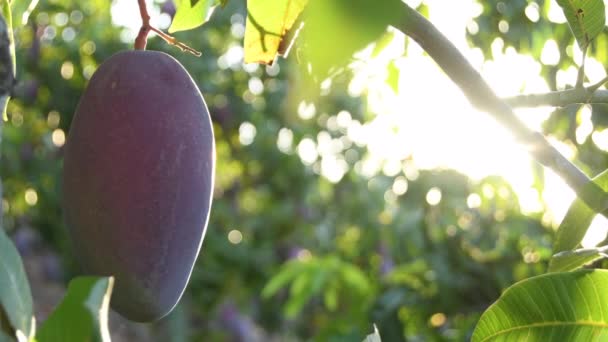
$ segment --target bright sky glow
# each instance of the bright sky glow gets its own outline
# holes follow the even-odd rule
[[[552,0],[549,5],[548,18],[551,22],[561,24],[566,23],[566,20],[567,21],[563,12],[555,0]]]
[[[137,1],[114,0],[111,9],[111,14],[114,25],[128,28],[124,30],[121,36],[121,40],[125,42],[133,42],[141,26],[141,20],[139,16],[139,9]],[[146,0],[147,8],[150,18],[151,25],[164,30],[168,28],[170,24],[170,17],[165,14],[161,14],[157,6],[153,6],[154,0]],[[150,32],[150,37],[155,36],[154,32]]]
[[[516,143],[509,133],[486,114],[474,110],[460,91],[421,50],[414,42],[409,45],[406,57],[402,57],[403,37],[398,35],[392,44],[377,58],[361,66],[352,86],[358,92],[367,94],[371,111],[379,114],[372,121],[356,128],[357,133],[367,145],[371,153],[361,169],[363,175],[370,176],[386,162],[395,159],[400,160],[409,155],[413,156],[413,162],[418,169],[453,168],[477,180],[492,174],[502,176],[511,184],[518,195],[523,213],[546,212],[547,221],[556,226],[562,219],[574,196],[573,192],[558,176],[547,170],[545,191],[540,195],[533,187],[532,161],[525,150]],[[472,18],[478,14],[478,6],[473,1],[469,7],[461,1],[453,2],[433,0],[424,2],[429,6],[429,18],[467,57],[500,96],[550,91],[546,81],[540,76],[541,66],[539,62],[510,48],[503,52],[504,43],[498,37],[492,45],[493,60],[484,61],[480,51],[469,46],[465,39],[465,31]],[[532,129],[539,130],[553,108],[517,109],[518,116]],[[399,94],[395,94],[384,82],[386,60],[395,59],[400,71]],[[560,58],[556,43],[550,40],[543,48],[541,63],[552,65]],[[596,243],[606,234],[601,219],[596,219],[592,230],[585,239],[586,247]],[[558,85],[573,84],[576,78],[576,69],[558,75]],[[588,74],[599,81],[605,74],[604,66],[590,58],[593,71]],[[579,127],[581,139],[587,139],[591,134],[587,112],[582,112],[584,124]],[[575,150],[566,144],[550,139],[555,146],[569,158],[575,158]],[[559,23],[566,22],[558,5],[552,2],[550,20]],[[591,137],[608,149],[608,132]],[[532,22],[538,20],[538,9],[531,5],[526,14]],[[473,196],[467,204],[477,206],[477,197]],[[360,58],[365,59],[370,49],[362,52]],[[577,47],[572,47],[575,56],[580,53]]]

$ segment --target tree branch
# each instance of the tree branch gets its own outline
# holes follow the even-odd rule
[[[502,99],[508,104],[513,107],[533,107],[544,106],[563,107],[567,105],[579,103],[580,104],[588,103],[593,104],[608,104],[608,90],[593,90],[593,87],[597,86],[597,84],[586,88],[573,88],[565,90],[534,94],[519,95]]]
[[[590,208],[597,212],[603,212],[608,206],[608,195],[594,183],[579,169],[556,150],[540,133],[530,130],[517,117],[510,106],[504,101],[499,98],[481,76],[451,42],[435,28],[432,23],[406,4],[402,3],[402,16],[392,25],[417,42],[435,61],[443,70],[453,82],[457,84],[474,107],[489,114],[510,131],[524,146],[536,161],[557,173],[577,194]]]

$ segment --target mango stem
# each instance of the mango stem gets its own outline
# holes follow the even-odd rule
[[[135,50],[145,50],[147,42],[147,37],[150,31],[154,32],[162,38],[167,44],[173,45],[177,47],[181,50],[191,53],[196,56],[201,56],[201,52],[198,51],[179,41],[173,37],[150,25],[150,17],[148,13],[146,5],[145,0],[138,0],[139,9],[142,20],[142,25],[138,34],[135,40]]]

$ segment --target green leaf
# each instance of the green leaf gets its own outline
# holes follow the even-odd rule
[[[363,342],[381,342],[381,337],[377,328],[375,324],[374,325],[374,332],[371,334],[367,335],[367,336]]]
[[[302,309],[312,296],[314,291],[312,286],[314,273],[312,272],[308,272],[298,276],[291,285],[290,290],[290,296],[288,300],[285,305],[285,315],[289,318],[294,318]]]
[[[263,0],[247,0],[247,16],[244,43],[245,54],[244,59],[245,63],[254,63],[271,64],[274,60],[278,52],[280,43],[287,34],[294,24],[302,11],[307,4],[309,0],[275,0],[271,1]]]
[[[281,269],[278,274],[271,279],[262,291],[262,296],[267,298],[273,295],[290,282],[289,297],[285,305],[285,315],[289,317],[295,317],[312,297],[318,295],[322,296],[326,306],[330,310],[336,310],[338,303],[339,289],[343,288],[351,290],[362,297],[370,293],[371,287],[365,274],[357,267],[341,260],[334,256],[320,258],[312,258],[305,261],[293,260],[286,263]]]
[[[607,257],[606,253],[608,250],[608,246],[597,248],[579,249],[572,251],[563,251],[553,256],[550,261],[548,272],[560,272],[571,271],[598,260]]]
[[[395,64],[395,60],[391,60],[387,67],[388,76],[387,74],[386,82],[396,94],[398,94],[399,88],[399,84],[400,70]]]
[[[187,307],[187,300],[182,299],[173,310],[163,321],[166,322],[166,329],[168,336],[171,336],[171,342],[187,342],[191,341],[190,336],[192,332],[192,328],[190,322],[190,311]]]
[[[34,329],[32,325],[33,315],[33,309],[32,300],[29,283],[27,279],[21,258],[17,250],[6,234],[3,229],[0,229],[0,304],[7,316],[9,323],[15,331],[20,331],[28,337]]]
[[[216,4],[216,0],[199,0],[195,3],[190,0],[175,0],[176,12],[170,27],[169,28],[169,33],[193,29],[200,26],[206,22],[212,14]]]
[[[113,277],[87,277],[74,278],[69,284],[67,294],[60,304],[45,322],[37,336],[38,342],[52,342],[56,341],[69,342],[94,341],[111,341],[107,325],[109,304],[114,281]]]
[[[554,253],[575,249],[579,245],[582,240],[596,213],[596,212],[581,200],[577,198],[570,207],[565,217],[562,221],[558,229],[554,245]],[[608,192],[608,170],[606,170],[593,179],[593,183],[603,190]]]
[[[401,12],[401,0],[393,0],[373,1],[367,0],[335,0],[331,1],[312,1],[306,11],[305,25],[302,31],[301,37],[303,45],[302,54],[311,64],[313,72],[319,76],[323,77],[327,75],[331,69],[346,65],[351,59],[352,55],[374,41],[380,38],[390,23],[395,21]]]
[[[430,266],[428,264],[425,260],[419,259],[408,263],[403,263],[392,269],[386,278],[389,283],[397,285],[405,285],[408,287],[418,290],[425,286],[424,280],[424,275]]]
[[[272,296],[277,293],[280,289],[284,287],[296,277],[300,273],[301,273],[305,266],[303,263],[297,260],[293,260],[284,264],[281,269],[276,275],[272,277],[263,289],[261,294],[263,298],[268,298]]]
[[[374,48],[371,55],[373,59],[373,57],[377,57],[393,40],[395,36],[395,32],[391,31],[387,31],[379,38],[375,44]]]
[[[331,275],[325,268],[321,267],[310,271],[312,274],[312,281],[310,286],[312,294],[317,294],[321,292],[321,291],[326,285],[327,281],[330,277]]]
[[[11,338],[11,337],[0,330],[0,342],[14,342],[15,339]]]
[[[0,96],[0,120],[3,120],[3,118],[5,115],[10,97],[8,96]],[[0,130],[2,124],[0,122]],[[0,218],[0,222],[1,224],[1,220]]]
[[[348,263],[343,262],[340,268],[339,274],[344,282],[346,286],[352,289],[359,294],[364,295],[368,293],[370,289],[370,285],[368,280],[364,273],[356,266]]]
[[[603,0],[557,0],[557,2],[562,8],[571,30],[577,41],[582,51],[585,51],[591,41],[601,33],[605,24],[605,8]]]
[[[527,279],[517,283],[506,290],[500,298],[483,313],[473,333],[472,341],[595,341],[607,340],[608,336],[608,293],[605,289],[608,285],[608,270],[580,270],[574,272],[552,273]]]
[[[324,296],[323,297],[326,308],[331,312],[335,311],[337,309],[338,305],[338,291],[339,289],[338,284],[335,280],[331,280],[333,281],[330,281],[324,292]]]
[[[26,25],[32,12],[38,4],[40,0],[14,0],[10,2],[10,3],[14,24],[20,27]]]

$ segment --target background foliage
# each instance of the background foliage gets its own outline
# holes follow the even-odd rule
[[[166,51],[178,59],[198,83],[213,117],[217,148],[217,180],[211,219],[203,247],[185,296],[178,309],[163,321],[149,325],[135,325],[116,318],[109,324],[115,340],[152,339],[179,341],[220,340],[251,341],[281,340],[362,341],[371,330],[373,321],[386,341],[417,340],[468,340],[481,313],[512,283],[546,271],[554,230],[539,214],[521,214],[517,195],[505,180],[493,176],[475,182],[452,170],[418,170],[411,156],[404,156],[395,172],[386,165],[372,174],[361,172],[362,161],[370,155],[367,147],[352,140],[348,127],[368,123],[377,113],[371,112],[365,97],[349,96],[350,70],[335,74],[330,87],[312,97],[296,55],[267,67],[242,64],[242,44],[246,14],[243,2],[229,1],[225,8],[217,9],[208,25],[175,35],[204,54],[199,58],[184,54],[153,38],[147,48]],[[6,229],[24,257],[34,294],[38,320],[42,322],[59,299],[68,281],[79,273],[61,218],[60,178],[63,143],[80,94],[96,67],[113,53],[132,47],[128,32],[112,23],[111,1],[41,1],[26,25],[15,25],[19,81],[14,98],[10,103],[4,128],[0,172],[5,185],[2,204]],[[474,31],[469,28],[469,42],[482,50],[485,57],[492,60],[492,42],[501,37],[505,49],[511,46],[540,60],[545,41],[553,37],[562,52],[575,42],[566,25],[557,25],[547,20],[548,1],[483,1]],[[583,169],[595,172],[604,168],[606,159],[591,139],[578,143],[576,137],[578,105],[561,109],[546,121],[545,133],[577,146]],[[543,65],[542,74],[554,89],[557,72],[572,65],[574,60],[565,52],[556,65]],[[333,180],[320,174],[326,156],[344,166],[345,174]],[[316,147],[327,146],[325,154],[302,159],[297,148],[312,141]],[[606,61],[606,36],[601,34],[589,53],[600,61]],[[606,127],[602,109],[595,105],[591,119],[597,131]],[[523,13],[532,3],[539,7],[540,18],[534,25]],[[155,3],[167,17],[175,14],[175,6],[171,1]],[[429,193],[439,189],[442,195],[438,203],[427,200]],[[472,193],[480,197],[479,207],[466,204]],[[499,30],[501,20],[509,23],[507,33]],[[536,186],[542,191],[542,171]],[[313,111],[310,118],[300,112]]]

